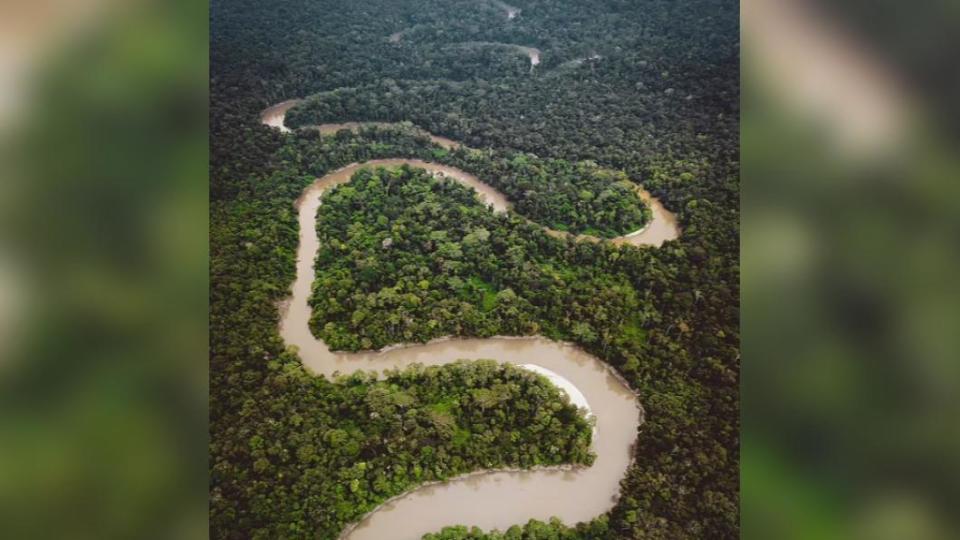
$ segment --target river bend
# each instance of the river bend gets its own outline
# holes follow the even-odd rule
[[[661,202],[646,190],[636,185],[635,189],[638,195],[651,210],[651,219],[643,228],[612,239],[602,239],[584,234],[576,235],[577,240],[590,241],[608,241],[619,244],[660,247],[665,241],[678,239],[680,231],[676,215],[666,209]],[[502,210],[509,210],[510,206],[505,196],[492,187],[473,176],[455,169],[431,164],[436,170],[469,185],[490,202],[502,202],[503,206]],[[284,132],[292,131],[284,123],[286,112],[304,101],[300,99],[291,99],[265,109],[261,114],[261,122]],[[354,131],[370,127],[393,127],[401,124],[385,122],[345,122],[305,126],[299,129],[317,130],[324,135],[331,135],[343,129]],[[448,138],[435,135],[415,126],[416,131],[425,136],[440,147],[451,150],[467,146]],[[568,232],[558,231],[543,227],[547,233],[557,237],[572,236]],[[406,160],[410,162],[416,161],[425,169],[427,162],[416,160]],[[399,165],[400,161],[393,160]]]

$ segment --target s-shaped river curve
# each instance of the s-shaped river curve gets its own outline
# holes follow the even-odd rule
[[[608,241],[618,244],[660,247],[663,242],[678,238],[680,230],[676,216],[665,208],[661,202],[645,189],[635,186],[638,195],[651,210],[651,219],[643,228],[618,237],[603,240],[589,235],[576,235],[577,240],[590,241]],[[261,123],[276,128],[285,133],[292,132],[285,124],[285,115],[292,108],[302,103],[302,99],[291,99],[272,106],[261,112]],[[299,129],[319,131],[323,135],[331,135],[343,129],[355,131],[368,127],[391,127],[399,124],[384,122],[344,122],[305,126]],[[471,178],[469,185],[491,202],[502,201],[504,210],[508,210],[509,206],[506,197],[490,186],[461,170],[456,178],[461,181],[466,177]],[[419,128],[414,127],[418,131],[440,147],[451,150],[466,146],[454,140],[433,134]],[[567,232],[553,230],[543,227],[548,234],[558,237],[570,236]]]
[[[456,180],[476,190],[480,198],[498,212],[509,211],[507,198],[472,175],[455,168],[413,159],[391,159],[352,164],[327,174],[307,187],[296,203],[300,230],[296,274],[291,297],[282,308],[280,334],[286,343],[296,347],[305,366],[313,372],[331,377],[336,373],[347,374],[360,370],[402,369],[413,364],[441,365],[460,359],[492,359],[521,366],[548,376],[580,406],[585,406],[596,419],[592,448],[597,457],[592,467],[553,467],[530,470],[480,471],[443,482],[420,486],[384,503],[341,533],[344,540],[418,540],[425,534],[458,524],[504,530],[532,519],[547,520],[555,515],[568,524],[591,520],[612,508],[619,494],[619,484],[632,460],[632,448],[643,414],[637,397],[609,366],[575,346],[538,337],[498,337],[482,339],[443,339],[424,344],[390,347],[380,351],[352,353],[332,352],[323,341],[314,337],[309,328],[311,312],[308,302],[314,278],[314,263],[319,246],[315,223],[324,192],[349,180],[358,169],[375,166],[393,167],[407,164]]]

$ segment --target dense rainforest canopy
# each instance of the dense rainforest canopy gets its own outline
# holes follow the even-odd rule
[[[318,259],[315,297],[314,330],[345,350],[447,335],[542,334],[575,342],[615,368],[638,393],[646,413],[619,500],[611,512],[585,524],[531,523],[490,538],[735,538],[739,532],[739,320],[738,4],[729,0],[655,1],[514,1],[521,12],[509,20],[498,3],[481,1],[365,0],[355,2],[219,0],[211,4],[211,196],[210,520],[212,538],[336,538],[342,528],[387,497],[423,482],[486,467],[589,462],[589,427],[543,379],[513,369],[475,362],[394,374],[382,382],[358,374],[337,383],[308,373],[278,335],[278,307],[293,280],[298,229],[293,202],[315,177],[352,162],[381,157],[415,157],[448,163],[474,173],[509,196],[518,214],[495,215],[476,204],[465,189],[412,171],[367,171],[332,194],[316,225],[324,245]],[[612,237],[647,219],[624,180],[639,182],[679,216],[683,235],[657,249],[551,239],[530,222]],[[444,151],[410,128],[373,129],[324,137],[307,129],[286,135],[259,123],[259,111],[286,98],[316,96],[289,113],[290,126],[348,120],[403,121],[468,144],[479,151]],[[517,44],[541,49],[541,63],[532,68],[525,54],[481,43]],[[484,538],[491,533],[462,528],[437,531],[437,538]],[[383,296],[383,303],[361,304],[358,294]]]
[[[620,272],[615,259],[603,264],[582,265],[565,240],[554,239],[526,221],[510,214],[496,214],[476,200],[472,191],[450,180],[438,181],[422,170],[406,168],[398,170],[360,170],[349,185],[340,186],[326,197],[318,224],[321,248],[311,303],[314,309],[313,331],[333,348],[352,350],[378,348],[397,342],[425,341],[447,335],[478,336],[544,334],[552,338],[594,342],[603,334],[636,335],[643,332],[640,322],[646,317],[627,276]]]

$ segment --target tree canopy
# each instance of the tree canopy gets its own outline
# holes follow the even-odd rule
[[[616,507],[587,524],[533,523],[498,533],[459,528],[437,531],[435,538],[736,538],[739,534],[739,310],[738,3],[726,0],[569,1],[539,0],[515,4],[521,11],[512,20],[492,1],[366,0],[359,2],[225,0],[211,4],[210,514],[212,538],[336,538],[342,527],[388,496],[426,481],[494,464],[587,463],[583,418],[559,410],[550,440],[567,442],[560,454],[545,452],[541,441],[525,437],[506,447],[497,434],[488,445],[473,436],[481,429],[501,434],[530,428],[537,404],[560,398],[534,377],[510,392],[510,406],[483,408],[523,376],[503,367],[451,365],[439,371],[452,377],[466,369],[484,370],[485,384],[459,383],[422,394],[433,372],[417,371],[380,382],[359,375],[337,383],[309,374],[279,337],[277,303],[287,296],[294,274],[298,226],[293,203],[314,178],[354,161],[409,156],[446,163],[476,174],[512,199],[517,214],[499,216],[484,210],[461,186],[425,177],[414,170],[366,171],[333,194],[316,224],[325,244],[318,261],[313,329],[339,348],[351,350],[442,335],[540,334],[572,341],[611,365],[637,391],[646,413]],[[683,234],[657,249],[574,242],[548,237],[536,224],[613,236],[648,218],[623,180],[641,184],[678,215]],[[259,123],[259,111],[287,98],[314,96],[288,114],[290,126],[350,120],[403,121],[478,149],[451,151],[438,147],[409,125],[323,135],[306,129],[286,135]],[[528,58],[500,47],[463,47],[480,41],[539,47],[542,62],[531,71]],[[398,437],[413,437],[425,451],[390,453],[375,438],[384,434],[404,448]]]

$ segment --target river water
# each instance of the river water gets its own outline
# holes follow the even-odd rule
[[[613,242],[619,244],[628,244],[637,246],[644,245],[659,247],[666,241],[676,239],[679,235],[680,230],[676,216],[664,208],[663,204],[646,190],[637,188],[639,196],[650,209],[652,218],[645,227],[639,230],[611,240]]]
[[[261,122],[269,126],[276,128],[285,133],[291,131],[284,123],[286,113],[293,107],[304,101],[300,99],[291,99],[272,106],[264,110],[261,114]]]
[[[305,366],[312,372],[330,377],[362,370],[400,369],[414,364],[441,365],[460,359],[491,359],[520,366],[544,374],[596,419],[592,446],[597,458],[591,467],[560,467],[522,471],[485,471],[417,488],[389,501],[346,529],[341,538],[352,540],[419,540],[425,533],[436,532],[446,526],[460,524],[502,530],[535,519],[546,520],[555,516],[569,524],[590,520],[610,510],[619,495],[619,483],[631,462],[632,447],[643,418],[637,397],[607,365],[573,345],[536,337],[497,337],[482,339],[441,339],[429,343],[390,347],[381,351],[345,353],[331,351],[324,342],[314,337],[309,328],[311,310],[308,303],[314,278],[314,262],[320,245],[315,225],[324,192],[348,181],[359,168],[377,166],[392,167],[408,164],[457,181],[474,189],[482,200],[500,213],[510,209],[508,198],[474,176],[456,168],[414,159],[386,159],[352,164],[325,175],[307,187],[295,205],[298,212],[299,234],[296,274],[291,297],[281,305],[280,334],[287,344],[296,347]],[[671,224],[657,225],[657,216],[667,212],[654,208],[654,220],[643,232],[613,240],[634,243],[654,243]],[[287,101],[264,112],[264,122],[276,122],[291,105]],[[326,124],[320,132],[356,127],[360,124]]]
[[[380,122],[346,122],[342,123],[330,123],[307,126],[303,128],[319,131],[322,135],[331,135],[343,129],[354,131],[369,127],[388,127],[400,125],[398,123]],[[452,150],[462,146],[460,143],[445,137],[435,135],[419,128],[414,127],[417,131],[426,136],[434,143],[446,149]]]
[[[540,62],[541,51],[536,48],[517,45],[513,45],[513,46],[526,54],[529,58],[531,63],[531,67],[538,65]]]
[[[508,43],[480,41],[475,41],[471,42],[465,42],[453,45],[457,47],[497,47],[515,50],[522,53],[528,57],[532,68],[540,64],[542,51],[536,48]]]
[[[504,10],[508,20],[513,20],[520,13],[520,9],[505,3],[499,0],[493,0],[493,4]]]

